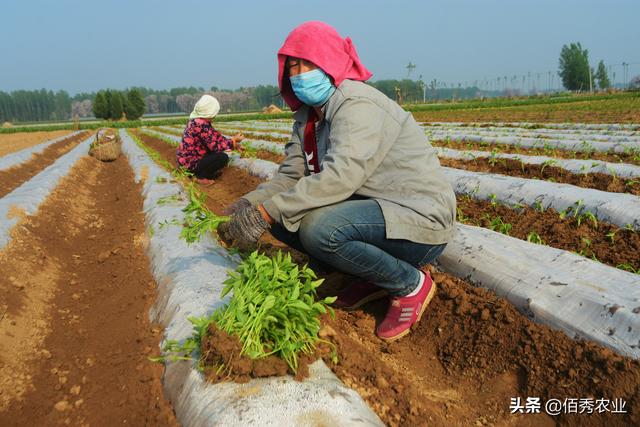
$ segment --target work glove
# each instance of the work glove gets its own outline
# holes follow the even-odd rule
[[[257,242],[264,232],[269,228],[269,224],[263,217],[259,210],[255,207],[251,205],[234,214],[229,222],[220,224],[218,228],[218,233],[220,237],[228,246],[237,248],[243,251],[251,251],[255,249]]]
[[[243,198],[239,198],[239,199],[235,201],[235,202],[224,209],[223,212],[224,215],[232,215],[237,213],[248,207],[252,206],[252,205],[247,199]]]

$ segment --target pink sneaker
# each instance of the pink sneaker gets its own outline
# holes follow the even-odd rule
[[[425,278],[418,295],[392,298],[390,304],[388,311],[384,319],[376,329],[376,335],[381,338],[387,341],[394,341],[408,334],[411,327],[420,320],[425,309],[435,294],[436,288],[436,284],[432,280],[428,271],[423,271]]]
[[[197,183],[203,186],[210,186],[214,184],[215,182],[215,180],[204,178],[197,178],[195,179]]]
[[[354,310],[367,303],[387,296],[387,291],[369,282],[364,281],[360,281],[354,283],[341,291],[338,295],[337,300],[331,305],[333,306],[348,311]]]

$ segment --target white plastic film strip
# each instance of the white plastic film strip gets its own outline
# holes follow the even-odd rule
[[[44,200],[57,185],[61,178],[67,175],[74,164],[83,156],[88,154],[89,146],[94,136],[92,136],[79,144],[31,179],[0,199],[0,250],[8,243],[10,236],[10,231],[19,220],[18,211],[27,215],[32,215],[36,213],[40,205]]]
[[[580,205],[582,210],[590,212],[599,219],[616,225],[620,227],[630,227],[634,229],[640,229],[640,197],[623,193],[612,193],[598,190],[579,187],[568,184],[560,184],[539,180],[513,177],[502,175],[468,171],[444,167],[445,175],[453,187],[456,194],[465,194],[481,200],[488,200],[492,198],[499,202],[515,205],[519,204],[546,209],[550,207],[560,211],[564,211],[571,207],[576,208]]]
[[[511,159],[532,165],[547,165],[561,168],[577,174],[596,173],[601,173],[611,175],[622,178],[632,178],[640,176],[640,166],[622,163],[617,163],[594,160],[568,159],[558,158],[543,156],[532,156],[519,154],[501,153],[472,150],[457,150],[444,147],[434,147],[439,157],[465,160],[470,161],[479,158]]]
[[[18,165],[29,160],[32,156],[32,155],[41,153],[49,146],[65,139],[73,137],[82,132],[80,131],[76,131],[69,134],[58,137],[44,142],[31,147],[26,148],[17,152],[11,153],[4,156],[0,157],[0,170],[5,170]]]

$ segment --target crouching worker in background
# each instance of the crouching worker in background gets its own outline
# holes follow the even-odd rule
[[[422,130],[409,113],[376,89],[364,83],[372,75],[361,63],[350,38],[342,39],[335,29],[321,22],[306,22],[291,32],[278,53],[280,93],[295,113],[291,140],[286,146],[286,156],[275,177],[244,196],[227,209],[233,214],[231,222],[219,226],[219,235],[231,246],[249,250],[266,230],[283,242],[340,271],[362,279],[342,291],[334,305],[344,309],[354,309],[369,301],[389,296],[390,302],[387,314],[376,330],[378,337],[391,341],[406,335],[421,316],[435,293],[435,285],[425,267],[441,254],[455,230],[455,196],[444,176],[435,152]]]
[[[213,118],[217,115],[220,109],[220,104],[215,97],[205,94],[199,99],[194,108],[183,134],[182,140],[177,150],[177,163],[194,174],[196,181],[203,185],[210,185],[214,183],[214,179],[220,174],[222,169],[227,165],[229,158],[225,151],[240,149],[239,143],[245,138],[239,133],[231,138],[227,138],[213,128],[212,123]]]

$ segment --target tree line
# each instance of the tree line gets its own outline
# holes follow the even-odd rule
[[[234,90],[224,89],[213,86],[207,89],[200,87],[181,87],[164,90],[159,90],[141,87],[132,87],[128,91],[104,90],[97,92],[81,93],[71,96],[65,91],[37,90],[19,90],[11,92],[0,91],[0,122],[57,121],[92,117],[116,119],[125,114],[127,118],[137,117],[141,114],[159,115],[189,113],[200,96],[206,93],[213,95],[221,102],[221,112],[257,111],[271,104],[286,107],[276,85],[260,85],[253,87],[242,87]],[[391,79],[367,82],[400,104],[419,103],[423,101],[469,99],[473,98],[518,95],[507,90],[499,91],[482,90],[475,86],[467,87],[447,85],[435,79],[428,82],[408,79],[398,80]],[[601,60],[595,69],[590,67],[587,49],[582,48],[580,42],[563,46],[560,56],[558,73],[566,90],[583,91],[597,88],[608,89],[611,85],[605,64]],[[631,80],[629,87],[634,88],[640,87],[640,75]]]
[[[9,92],[0,91],[0,122],[11,121],[19,121],[23,122],[34,121],[59,120],[66,120],[70,118],[72,99],[66,91],[62,91],[54,92],[50,90],[41,89],[32,91],[20,90]]]

